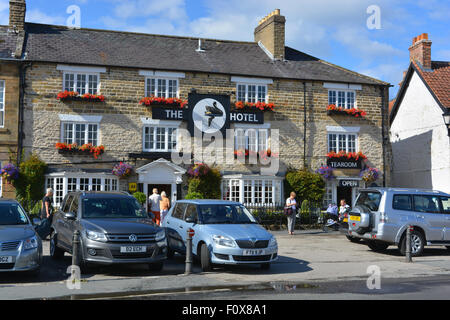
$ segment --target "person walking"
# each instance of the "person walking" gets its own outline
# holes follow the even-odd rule
[[[152,213],[154,217],[152,220],[158,225],[160,225],[160,202],[162,199],[160,195],[158,193],[158,189],[156,188],[153,189],[153,193],[149,198],[149,202],[150,210]]]
[[[41,209],[40,213],[40,217],[42,221],[38,227],[37,226],[36,230],[38,234],[43,240],[47,238],[50,234],[51,226],[52,219],[54,210],[52,205],[53,193],[53,189],[51,188],[47,188],[47,192],[43,198],[42,201]]]
[[[289,209],[291,209],[290,214],[288,213],[287,216],[288,232],[290,235],[294,235],[294,231],[295,225],[296,215],[297,203],[295,198],[296,196],[295,192],[290,192],[290,197],[286,199],[285,210],[289,213]]]
[[[163,221],[169,210],[170,206],[170,201],[165,192],[163,190],[161,193],[160,210],[161,214],[161,218],[160,225],[162,225]]]

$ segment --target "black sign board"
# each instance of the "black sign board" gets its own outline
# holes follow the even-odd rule
[[[356,160],[343,158],[329,158],[327,161],[327,165],[333,169],[362,169],[362,163],[361,159]]]
[[[359,181],[357,180],[339,180],[339,187],[359,187]]]
[[[159,107],[153,107],[152,110],[152,118],[154,119],[167,120],[187,120],[186,118],[187,112],[184,110],[180,108],[180,109],[171,108]]]

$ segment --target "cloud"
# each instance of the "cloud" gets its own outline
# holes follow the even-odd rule
[[[66,23],[66,17],[60,16],[50,16],[46,14],[38,9],[34,9],[30,10],[27,10],[26,15],[26,21],[28,22],[32,22],[44,24],[63,25]]]

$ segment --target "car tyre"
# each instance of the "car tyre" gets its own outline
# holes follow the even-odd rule
[[[56,232],[53,231],[51,234],[50,239],[50,255],[52,259],[59,260],[63,258],[64,256],[64,250],[63,250],[57,246],[57,236]]]
[[[151,262],[148,266],[150,271],[161,271],[163,268],[164,263],[161,260],[160,262],[152,263]]]
[[[359,238],[347,235],[346,237],[350,242],[355,243],[359,243],[361,239]]]
[[[425,243],[425,239],[422,233],[416,230],[412,230],[414,231],[411,231],[411,239],[412,243],[411,252],[411,256],[414,257],[420,256],[423,254]],[[401,254],[402,255],[406,255],[406,231],[404,235],[403,235],[398,247]],[[415,251],[414,249],[413,247],[415,247]]]
[[[173,259],[175,252],[175,251],[168,247],[167,250],[167,258],[169,259]]]
[[[260,265],[260,268],[263,270],[269,270],[271,266],[271,264],[269,263],[264,263]]]
[[[375,252],[383,252],[389,247],[389,243],[379,241],[375,240],[369,240],[367,243],[367,244],[371,250],[372,250]]]
[[[450,250],[450,246],[446,246],[446,248],[449,252]]]
[[[200,258],[201,266],[203,272],[207,272],[212,271],[211,255],[209,250],[206,244],[204,243],[203,243],[200,250],[201,250]]]

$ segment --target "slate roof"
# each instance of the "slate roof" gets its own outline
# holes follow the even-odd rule
[[[8,31],[8,26],[0,26],[0,58],[13,58],[13,55],[16,50],[17,43],[17,39],[18,35],[16,33]]]
[[[90,29],[70,29],[66,27],[31,23],[26,23],[26,29],[27,33],[25,46],[26,60],[58,63],[140,68],[145,69],[155,69],[169,71],[184,71],[214,73],[245,76],[327,81],[365,84],[388,85],[388,83],[362,75],[329,63],[286,46],[285,61],[272,61],[256,42],[243,42],[207,39],[202,39],[202,48],[206,52],[197,52],[198,44],[198,38],[157,35]]]

